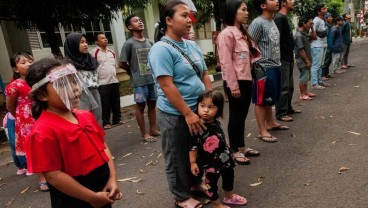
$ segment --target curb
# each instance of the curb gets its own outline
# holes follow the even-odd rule
[[[134,96],[133,94],[131,95],[121,96],[120,99],[120,103],[121,107],[127,107],[135,104],[134,100]],[[214,82],[222,79],[222,75],[221,72],[217,72],[216,74],[212,75],[210,75],[210,78],[211,82]]]

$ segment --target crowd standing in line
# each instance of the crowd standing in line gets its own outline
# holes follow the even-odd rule
[[[191,12],[186,4],[178,0],[164,3],[160,9],[160,20],[156,28],[154,45],[143,36],[144,24],[137,15],[129,15],[124,23],[133,36],[123,46],[118,64],[130,74],[136,105],[136,117],[144,142],[154,142],[160,134],[168,186],[177,207],[196,208],[204,207],[199,201],[193,198],[194,191],[204,192],[215,208],[228,208],[223,204],[238,205],[247,205],[247,199],[233,193],[235,164],[249,164],[250,160],[245,156],[260,156],[258,151],[245,146],[244,138],[245,122],[252,99],[255,106],[255,113],[258,126],[259,139],[266,142],[276,142],[277,138],[269,133],[275,130],[289,130],[288,126],[277,123],[273,118],[272,105],[276,106],[276,119],[285,122],[293,121],[292,114],[299,113],[291,104],[294,88],[293,74],[294,60],[300,73],[299,78],[300,100],[311,101],[317,95],[308,91],[308,83],[311,79],[312,89],[323,89],[330,84],[324,82],[335,76],[328,74],[332,59],[333,74],[340,74],[353,65],[348,65],[351,37],[350,14],[333,18],[324,3],[318,3],[314,9],[316,18],[300,17],[294,37],[287,16],[293,10],[294,0],[252,0],[253,5],[260,15],[252,21],[247,30],[244,25],[248,22],[247,4],[240,0],[227,0],[223,19],[225,27],[216,40],[222,74],[224,91],[229,103],[228,144],[218,118],[223,114],[224,96],[221,92],[211,90],[211,83],[203,55],[198,45],[193,41]],[[120,111],[119,84],[116,75],[115,52],[107,47],[108,41],[102,32],[95,35],[97,47],[89,53],[86,37],[80,33],[72,33],[67,36],[64,48],[67,60],[43,59],[34,63],[31,55],[23,52],[15,54],[10,61],[15,75],[5,90],[8,112],[3,125],[8,127],[13,159],[17,167],[17,175],[39,173],[40,191],[50,191],[52,207],[109,207],[122,196],[116,181],[116,174],[111,154],[104,140],[104,129],[110,129],[113,125],[122,124]],[[260,64],[265,70],[267,77],[263,86],[252,77],[251,71],[254,63]],[[219,201],[217,182],[221,175],[225,197]],[[146,132],[143,113],[147,104],[150,130]],[[159,131],[156,124],[156,102],[158,110]]]
[[[148,53],[153,44],[153,43],[145,38],[143,34],[144,29],[144,25],[140,17],[133,14],[127,17],[125,21],[125,25],[132,35],[124,44],[121,51],[119,66],[127,71],[130,76],[131,85],[132,85],[134,93],[134,101],[136,102],[135,111],[136,119],[141,132],[143,141],[148,142],[153,142],[157,141],[157,136],[161,136],[157,128],[156,119],[156,104],[157,96],[151,69],[147,64]],[[146,104],[148,108],[148,116],[150,128],[149,132],[147,133],[145,125],[144,112]]]

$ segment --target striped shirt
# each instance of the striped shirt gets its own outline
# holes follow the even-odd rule
[[[273,67],[281,67],[280,56],[280,34],[276,25],[273,20],[268,20],[260,16],[253,20],[248,29],[249,33],[252,37],[258,46],[262,54],[262,58],[258,62],[264,67],[270,68]]]

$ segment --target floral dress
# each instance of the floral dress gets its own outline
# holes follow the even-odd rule
[[[191,137],[190,142],[190,151],[198,151],[198,156],[197,163],[201,164],[205,170],[209,170],[209,169],[215,173],[219,173],[222,168],[231,168],[235,167],[235,163],[231,155],[233,151],[227,144],[223,130],[219,121],[215,120],[214,122],[210,123],[204,123],[207,128],[207,130],[203,132],[203,134]]]
[[[25,147],[25,140],[31,131],[34,121],[35,121],[32,116],[31,111],[31,101],[27,98],[31,91],[31,89],[28,85],[25,80],[21,79],[17,79],[9,84],[6,88],[5,91],[6,96],[17,97],[16,106],[16,112],[15,119],[16,117],[15,128],[15,132],[16,140],[15,144],[16,156],[26,156]]]

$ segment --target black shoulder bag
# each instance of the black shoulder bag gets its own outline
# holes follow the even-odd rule
[[[200,77],[200,70],[198,68],[190,58],[177,46],[170,41],[165,39],[162,39],[160,40],[170,45],[176,49],[190,64],[195,72],[196,72],[197,76]]]

